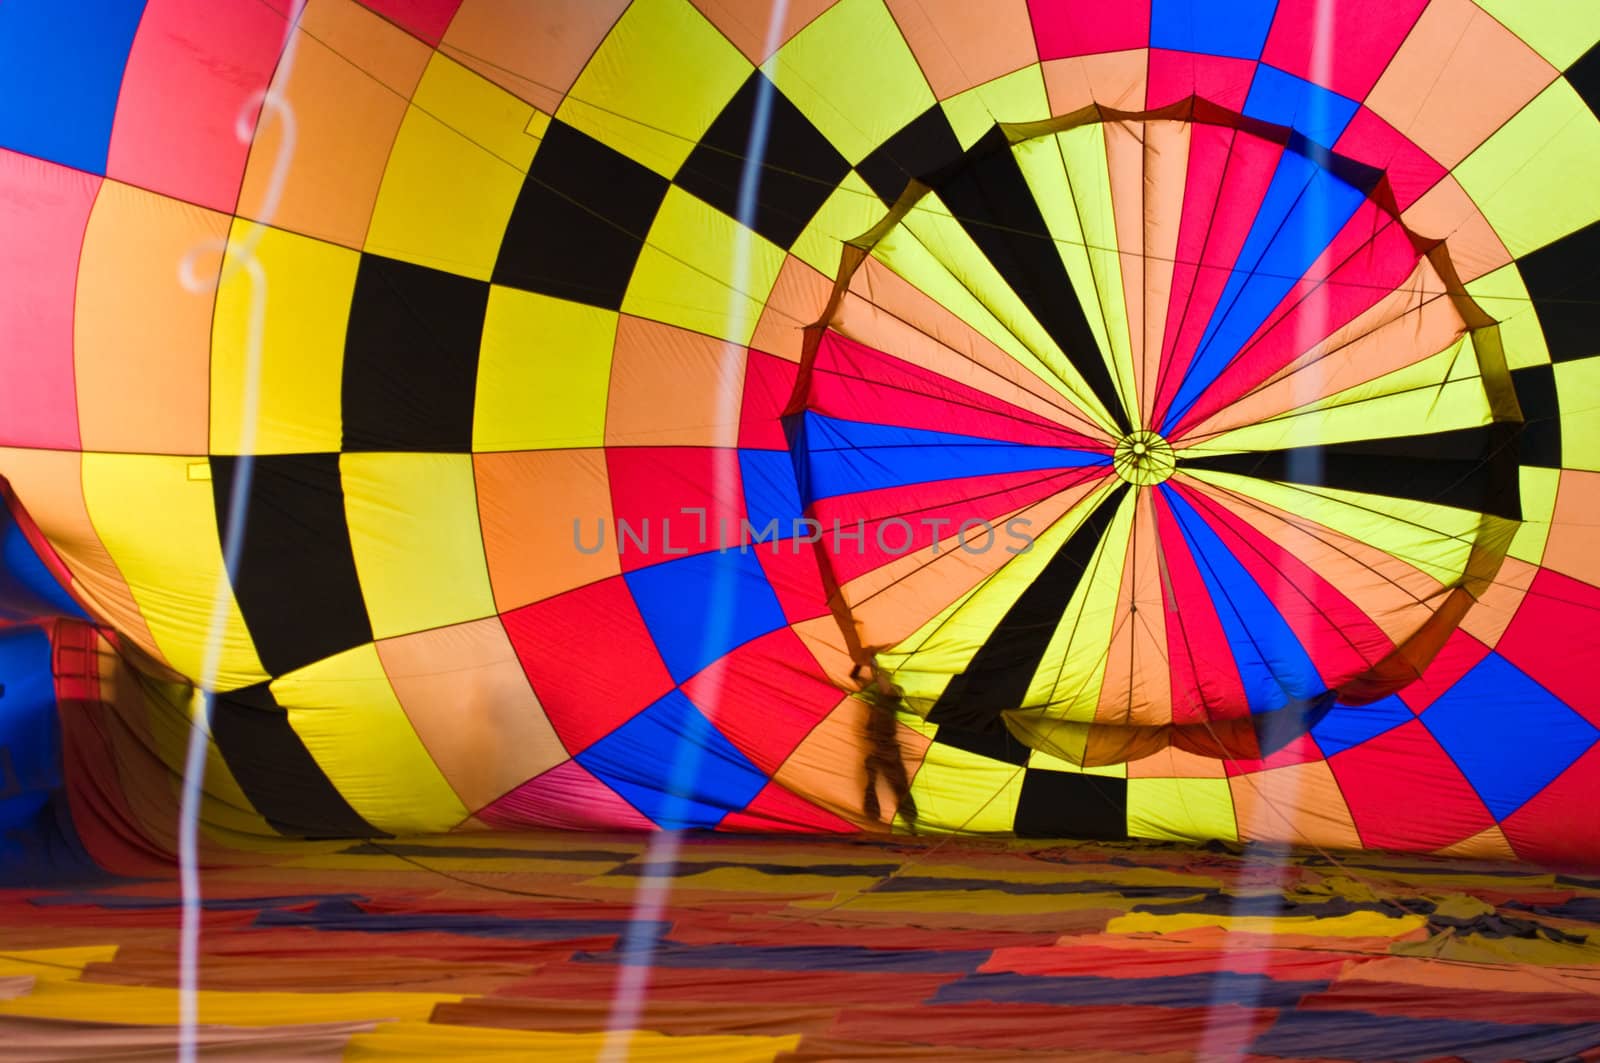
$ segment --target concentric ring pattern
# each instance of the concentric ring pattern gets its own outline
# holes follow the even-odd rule
[[[1155,838],[1251,838],[1560,860],[1600,848],[1600,827],[1569,812],[1600,797],[1600,703],[1583,663],[1600,650],[1597,303],[1600,299],[1600,13],[1542,0],[993,0],[538,0],[6,0],[0,17],[0,461],[20,532],[94,629],[58,638],[52,668],[76,676],[65,764],[79,817],[168,845],[173,779],[220,618],[205,826],[212,844],[526,826],[847,831],[917,829]]]

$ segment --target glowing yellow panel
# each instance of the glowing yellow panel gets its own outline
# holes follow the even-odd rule
[[[248,449],[261,454],[335,452],[342,446],[341,381],[346,328],[359,258],[358,252],[278,229],[256,230],[251,223],[235,220],[224,279],[217,292],[212,328],[210,447],[215,454],[243,453],[245,389],[252,304],[259,297],[263,311],[254,445]],[[249,239],[260,239],[253,252],[263,278],[259,291],[237,248]]]
[[[1541,563],[1550,530],[1561,473],[1559,469],[1524,466],[1520,469],[1520,483],[1522,519],[1509,550],[1510,555],[1536,565]]]
[[[555,116],[666,177],[674,176],[695,145],[753,70],[749,60],[687,0],[641,0],[630,5],[585,67]]]
[[[1528,292],[1515,264],[1508,264],[1465,285],[1466,290],[1483,308],[1488,315],[1496,319],[1508,368],[1513,369],[1548,363],[1550,359],[1542,328]]]
[[[1597,398],[1600,394],[1600,358],[1588,358],[1555,364],[1554,371],[1561,417],[1562,461],[1564,467],[1600,471],[1600,416],[1596,416]]]
[[[1479,7],[1487,11],[1558,69],[1564,69],[1583,54],[1600,36],[1600,5],[1572,0],[1475,0]]]
[[[215,602],[220,598],[222,619],[218,689],[234,689],[267,679],[223,572],[223,561],[211,481],[191,479],[187,470],[192,458],[182,456],[85,453],[82,468],[84,497],[93,526],[123,575],[161,653],[174,668],[191,677],[202,677]]]
[[[491,286],[479,357],[472,447],[479,452],[603,446],[611,359],[619,316],[615,312],[529,292]]]
[[[929,749],[912,782],[911,792],[919,809],[919,831],[1002,832],[1012,830],[1025,771],[1022,767],[935,742]]]
[[[469,814],[423,746],[404,711],[384,671],[375,645],[369,643],[313,664],[272,682],[273,695],[288,708],[289,722],[319,766],[353,809],[375,828],[398,834],[444,831],[457,826]]]
[[[1234,840],[1238,836],[1231,791],[1227,779],[1169,778],[1129,779],[1127,819],[1130,837],[1186,841],[1215,838]]]
[[[941,106],[962,147],[968,149],[997,123],[1022,123],[1050,119],[1052,115],[1041,68],[1034,64],[964,91],[941,102]]]
[[[664,199],[636,265],[621,309],[624,313],[671,324],[741,344],[748,344],[786,256],[782,250],[720,211],[674,186]]]
[[[196,995],[199,1023],[244,1026],[274,1026],[400,1018],[425,1021],[438,1004],[461,1001],[461,996],[439,994],[362,992],[311,993],[202,990]],[[28,995],[0,1002],[0,1014],[82,1022],[91,1019],[96,1022],[172,1026],[179,1021],[179,991],[170,987],[130,986],[54,979],[40,983]]]
[[[841,0],[784,45],[765,67],[776,84],[853,165],[937,101],[914,56],[882,0]]]
[[[1080,774],[1084,774],[1126,778],[1128,774],[1127,764],[1117,764],[1090,766],[1083,766],[1037,749],[1031,751],[1028,760],[1028,769],[1042,769]]]
[[[1594,195],[1593,159],[1600,157],[1600,122],[1569,83],[1559,78],[1454,169],[1453,173],[1514,256],[1525,255],[1600,218],[1600,198]]]
[[[861,177],[852,170],[847,173],[791,247],[791,253],[830,279],[836,277],[840,263],[843,242],[861,236],[883,219],[887,212],[884,205]]]
[[[501,240],[539,139],[528,132],[535,112],[532,108],[446,58],[436,55],[431,61],[397,135],[379,193],[364,248],[375,253],[482,280],[490,278]]]
[[[342,1058],[348,1063],[375,1060],[539,1060],[551,1063],[572,1063],[601,1059],[621,1043],[624,1057],[632,1063],[701,1063],[707,1059],[723,1063],[766,1063],[798,1047],[800,1036],[669,1035],[647,1030],[631,1030],[616,1041],[606,1032],[556,1032],[472,1027],[416,1021],[384,1024],[351,1037]]]
[[[375,638],[381,639],[493,615],[495,610],[479,526],[471,455],[458,454],[396,453],[346,453],[340,457],[345,503],[354,558]]]

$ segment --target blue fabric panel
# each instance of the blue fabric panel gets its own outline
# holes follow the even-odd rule
[[[551,941],[621,936],[625,933],[637,933],[626,919],[609,920],[544,918],[514,918],[482,913],[369,912],[348,900],[328,900],[306,910],[267,909],[261,912],[253,924],[258,927],[308,927],[320,930],[380,933],[435,932],[475,937]],[[658,920],[645,926],[656,935],[664,934],[670,925]]]
[[[1245,115],[1294,129],[1318,145],[1331,148],[1360,107],[1357,102],[1299,77],[1264,64],[1258,66],[1244,108]]]
[[[944,432],[853,422],[807,413],[806,435],[809,488],[813,499],[962,477],[1024,471],[1049,470],[1110,464],[1106,454],[1061,447],[1033,446]]]
[[[578,755],[579,763],[661,826],[671,829],[715,826],[729,811],[741,809],[766,785],[767,779],[680,691],[675,689]]]
[[[100,175],[104,173],[115,111],[128,54],[145,6],[144,0],[6,0],[0,4],[0,146]]]
[[[785,625],[785,616],[753,550],[742,550],[736,547],[663,562],[626,574],[626,581],[674,682],[684,681],[741,644]]]
[[[1213,529],[1177,492],[1166,485],[1159,487],[1170,504],[1216,609],[1246,692],[1253,714],[1281,709],[1292,702],[1311,699],[1325,692],[1326,686],[1303,647],[1275,606]]]
[[[1277,0],[1154,0],[1151,4],[1151,47],[1247,59],[1258,59],[1265,44],[1276,9]]]
[[[1497,653],[1489,655],[1435,701],[1421,716],[1425,726],[1462,771],[1497,820],[1509,816],[1581,756],[1600,736],[1599,730]]]
[[[1600,1024],[1503,1024],[1485,1021],[1410,1018],[1349,1011],[1296,1010],[1283,1013],[1251,1046],[1252,1055],[1294,1058],[1377,1059],[1420,1063],[1427,1060],[1456,1059],[1474,1063],[1496,1063],[1505,1059],[1550,1060],[1573,1058],[1600,1043]]]
[[[1364,194],[1297,152],[1284,151],[1252,226],[1162,426],[1168,432],[1213,382],[1334,239],[1364,200]]]
[[[0,769],[0,833],[24,827],[45,809],[53,792],[62,786],[61,743],[49,638],[43,629],[31,626],[0,629]]]
[[[705,969],[797,970],[802,971],[971,973],[990,958],[991,950],[949,950],[887,949],[856,946],[774,946],[702,945],[665,941],[648,953],[633,957],[627,950],[599,953],[575,953],[573,960],[603,963],[630,963],[641,960],[659,967]]]
[[[1270,1008],[1293,1007],[1306,994],[1323,991],[1329,983],[1322,981],[1279,981],[1263,975],[1220,971],[1176,976],[1141,978],[1029,975],[1003,972],[979,973],[940,988],[930,1002],[937,1004],[983,1001],[1067,1005],[1142,1005],[1189,1008],[1231,1004]]]
[[[741,450],[739,455],[745,505],[749,522],[756,530],[756,534],[761,535],[768,522],[775,519],[778,523],[775,539],[784,539],[796,535],[795,525],[803,510],[792,457],[787,451]]]
[[[4,506],[0,503],[0,620],[28,620],[59,616],[87,619],[86,615],[60,585],[36,553],[19,526]]]
[[[1379,701],[1361,706],[1334,705],[1310,733],[1325,756],[1330,756],[1366,741],[1414,719],[1415,715],[1398,696],[1392,695]]]

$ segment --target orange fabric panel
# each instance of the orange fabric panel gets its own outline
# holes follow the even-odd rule
[[[553,114],[585,65],[628,5],[626,0],[463,0],[442,40],[440,51],[548,114]]]
[[[619,319],[613,352],[604,438],[608,446],[737,446],[746,350],[739,345],[677,327],[625,315]]]
[[[490,578],[498,610],[502,612],[620,573],[620,563],[612,538],[615,533],[605,454],[600,448],[476,454],[473,458],[481,526]],[[586,549],[596,544],[596,521],[605,529],[606,547],[588,554],[576,547],[574,535],[580,532]],[[575,534],[574,521],[581,523]]]
[[[936,96],[942,100],[1036,62],[1037,58],[1027,0],[987,0],[981,4],[964,0],[884,0]]]

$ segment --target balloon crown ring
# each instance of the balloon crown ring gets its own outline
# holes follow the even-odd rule
[[[1149,430],[1140,430],[1129,434],[1118,442],[1113,453],[1113,468],[1121,479],[1137,486],[1152,486],[1167,480],[1175,469],[1176,457],[1171,445],[1157,433]]]

